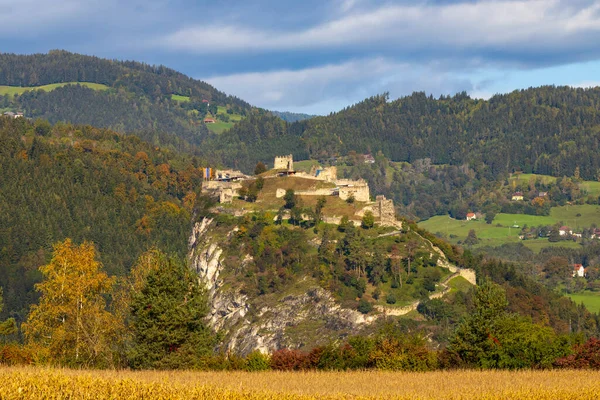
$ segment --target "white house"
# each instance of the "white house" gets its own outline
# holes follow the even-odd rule
[[[476,214],[471,212],[466,215],[466,220],[469,221],[477,219],[477,218]]]
[[[575,264],[573,267],[573,277],[584,277],[585,275],[585,269],[582,264]]]
[[[563,226],[559,228],[559,235],[562,236],[572,235],[572,231],[569,227],[565,226]]]

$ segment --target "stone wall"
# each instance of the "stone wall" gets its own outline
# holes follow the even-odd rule
[[[279,156],[275,157],[274,161],[274,165],[273,169],[278,170],[283,170],[292,171],[294,170],[293,165],[293,156],[291,153],[290,155],[284,156]]]
[[[340,199],[345,200],[353,196],[356,201],[369,202],[370,198],[369,187],[366,181],[362,180],[354,181],[343,180],[339,180],[336,182],[339,187],[339,195]]]
[[[383,226],[395,226],[399,223],[396,219],[395,209],[394,205],[393,200],[387,200],[384,195],[380,195],[376,197],[376,206],[372,208],[374,208],[374,215],[380,219],[380,224]]]
[[[337,179],[337,167],[333,166],[329,167],[327,167],[321,170],[320,171],[317,177],[327,182],[335,182]]]

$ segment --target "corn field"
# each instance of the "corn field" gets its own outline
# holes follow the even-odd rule
[[[416,373],[374,372],[188,372],[77,371],[73,370],[29,367],[16,368],[0,368],[0,400],[25,399],[207,399],[216,400],[240,399],[257,400],[284,399],[295,400],[324,399],[549,399],[597,399],[600,395],[600,371],[528,371],[518,372],[496,371],[463,371]]]

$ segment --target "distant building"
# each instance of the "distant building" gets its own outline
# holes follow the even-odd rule
[[[512,201],[523,201],[524,197],[522,192],[515,192],[512,196]]]
[[[367,164],[371,164],[375,163],[375,160],[372,154],[365,154],[364,157],[364,163]]]
[[[563,226],[559,228],[559,235],[562,236],[572,235],[572,231],[569,227],[565,226]]]
[[[572,276],[575,277],[585,277],[586,270],[583,266],[582,264],[575,264],[574,263]]]
[[[476,214],[471,212],[466,215],[466,220],[469,221],[477,219],[477,218]]]
[[[549,194],[548,193],[544,191],[540,191],[538,194],[538,197],[545,197]]]
[[[204,121],[205,124],[212,124],[216,123],[216,120],[211,118],[205,118]]]

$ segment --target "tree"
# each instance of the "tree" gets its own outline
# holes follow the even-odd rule
[[[259,161],[256,165],[254,170],[254,174],[257,175],[259,175],[267,171],[267,169],[266,165],[262,162]]]
[[[117,339],[114,334],[118,326],[118,321],[106,308],[105,296],[111,295],[114,279],[102,271],[102,266],[97,260],[97,253],[92,243],[86,242],[78,246],[68,239],[55,245],[52,258],[49,264],[39,268],[45,280],[36,285],[36,289],[42,294],[38,305],[33,305],[27,321],[22,327],[28,342],[41,347],[47,354],[51,361],[74,366],[113,366],[113,352]]]
[[[163,254],[159,254],[156,261],[160,265],[148,273],[143,287],[140,292],[134,295],[131,306],[133,341],[133,346],[129,353],[130,366],[137,369],[154,368],[158,369],[189,368],[200,367],[203,356],[210,355],[216,338],[207,326],[204,320],[208,310],[205,292],[198,279],[197,275],[182,263]]]
[[[14,334],[17,332],[17,328],[16,323],[14,318],[10,318],[3,322],[0,322],[0,336],[5,336]],[[3,306],[2,288],[0,286],[0,312],[2,312]]]
[[[551,328],[535,324],[528,319],[515,314],[511,314],[506,311],[507,303],[505,289],[487,280],[476,289],[474,303],[475,309],[457,329],[450,342],[448,349],[464,366],[490,368],[549,368],[556,359],[568,354],[568,341],[559,340]]]
[[[479,244],[479,239],[477,237],[476,233],[474,229],[470,229],[468,233],[468,235],[464,242],[465,245],[471,246],[476,245],[478,242]]]
[[[374,222],[375,222],[373,213],[370,211],[366,211],[362,219],[362,223],[361,224],[362,228],[366,229],[370,229],[374,227]]]
[[[287,189],[283,198],[285,202],[284,207],[284,208],[289,209],[291,209],[295,207],[297,203],[297,199],[295,195],[295,193],[293,189]]]
[[[489,210],[485,215],[485,222],[488,224],[492,224],[493,220],[495,219],[496,213],[495,211],[491,210]]]

